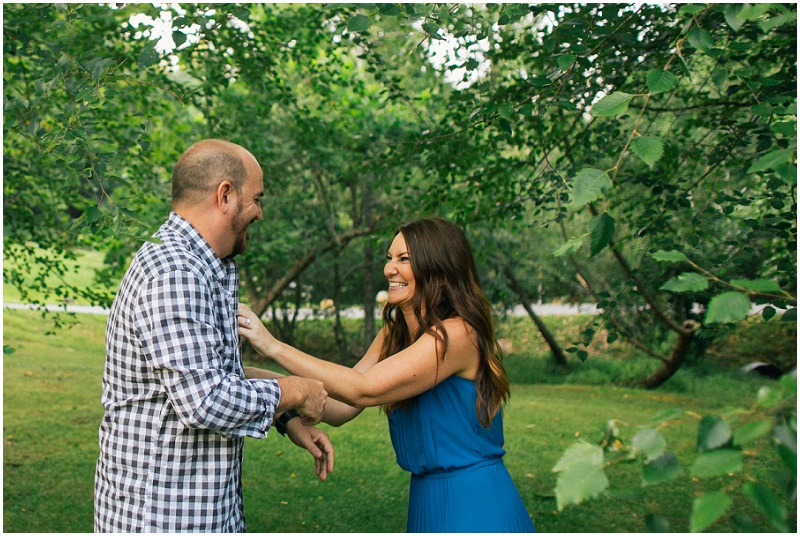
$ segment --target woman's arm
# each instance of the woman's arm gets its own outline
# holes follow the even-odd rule
[[[322,381],[331,397],[357,408],[389,404],[410,398],[431,388],[451,375],[456,374],[472,379],[477,368],[478,354],[474,331],[459,319],[449,319],[443,322],[448,335],[448,352],[443,360],[441,354],[441,343],[431,335],[425,334],[409,347],[385,360],[377,362],[384,333],[378,336],[363,359],[352,369],[316,358],[276,340],[249,309],[240,306],[239,317],[240,334],[251,342],[258,352],[273,359],[292,374]]]
[[[362,408],[356,408],[329,397],[326,402],[322,421],[330,425],[338,427],[355,418],[361,413]],[[244,366],[246,379],[277,379],[285,377],[282,374],[265,369]]]

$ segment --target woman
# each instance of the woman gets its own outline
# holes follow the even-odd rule
[[[407,528],[408,532],[533,532],[534,526],[502,461],[503,429],[501,409],[510,391],[496,342],[489,305],[481,289],[469,245],[461,230],[443,218],[422,219],[400,227],[389,249],[384,273],[388,280],[388,300],[383,313],[384,326],[364,356],[352,369],[312,357],[275,339],[252,312],[241,305],[239,320],[240,332],[259,353],[274,360],[291,374],[323,381],[330,397],[323,421],[337,426],[356,417],[364,407],[384,406],[388,415],[390,433],[399,466],[412,473]]]

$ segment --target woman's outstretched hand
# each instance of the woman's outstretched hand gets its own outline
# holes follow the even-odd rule
[[[247,340],[259,354],[265,357],[272,358],[278,350],[279,342],[266,328],[254,312],[249,308],[243,304],[239,304],[237,317],[240,336]]]

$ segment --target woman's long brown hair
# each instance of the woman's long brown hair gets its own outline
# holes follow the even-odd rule
[[[455,224],[441,218],[430,218],[414,221],[398,228],[398,234],[403,234],[410,256],[411,265],[417,287],[412,298],[412,308],[420,328],[415,333],[411,333],[397,305],[387,304],[382,312],[386,334],[379,359],[385,359],[408,347],[425,333],[432,335],[442,344],[441,359],[445,358],[448,342],[443,320],[460,317],[475,331],[478,339],[479,365],[475,380],[477,392],[476,412],[483,426],[489,428],[492,420],[509,396],[508,380],[502,361],[502,352],[496,340],[490,305],[481,288],[471,250],[465,235]],[[406,404],[401,402],[386,407],[388,412]]]

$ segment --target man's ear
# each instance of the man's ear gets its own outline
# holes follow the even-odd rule
[[[219,208],[226,214],[228,210],[234,203],[233,197],[236,193],[234,188],[230,181],[224,180],[217,186],[216,193],[216,201]]]

